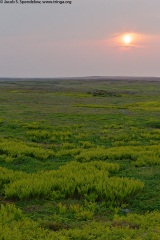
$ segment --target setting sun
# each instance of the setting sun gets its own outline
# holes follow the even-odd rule
[[[128,44],[127,45],[131,43],[133,39],[131,35],[128,34],[123,36],[123,40],[124,44]]]
[[[130,46],[134,40],[134,36],[133,33],[129,33],[122,35],[122,38],[121,38],[123,45]]]
[[[115,37],[112,38],[110,43],[115,45],[117,47],[123,51],[127,50],[131,50],[139,48],[144,48],[144,42],[146,42],[149,38],[149,37],[143,34],[134,32],[120,32],[115,34]]]

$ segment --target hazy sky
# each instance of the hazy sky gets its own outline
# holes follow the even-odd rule
[[[72,4],[28,4],[0,3],[0,77],[52,77],[87,76],[103,75],[110,76],[160,76],[160,0],[72,0]],[[132,43],[127,43],[123,42],[122,35],[131,33]]]

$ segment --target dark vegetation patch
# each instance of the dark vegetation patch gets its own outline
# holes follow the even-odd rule
[[[90,92],[90,90],[88,93],[93,95],[94,96],[109,97],[121,97],[125,95],[133,95],[137,93],[133,91],[122,90],[124,91],[117,91],[119,90],[115,91],[111,91],[105,90],[96,89]]]

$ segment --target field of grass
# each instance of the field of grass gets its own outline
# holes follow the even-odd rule
[[[0,81],[0,212],[0,232],[3,240],[29,240],[33,239],[42,240],[64,240],[73,239],[86,240],[90,239],[107,240],[134,240],[160,240],[160,108],[160,81],[108,80],[93,80],[89,79],[83,80],[23,80],[16,80]]]

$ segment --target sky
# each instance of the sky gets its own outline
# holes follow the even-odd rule
[[[93,76],[151,76],[160,77],[160,0],[72,0],[72,4],[66,3],[44,3],[40,0],[41,3],[23,3],[18,0],[18,3],[14,3],[15,0],[0,0],[0,77],[70,77]],[[13,3],[6,3],[6,1],[10,1]],[[24,0],[27,1],[36,1],[34,0]]]

